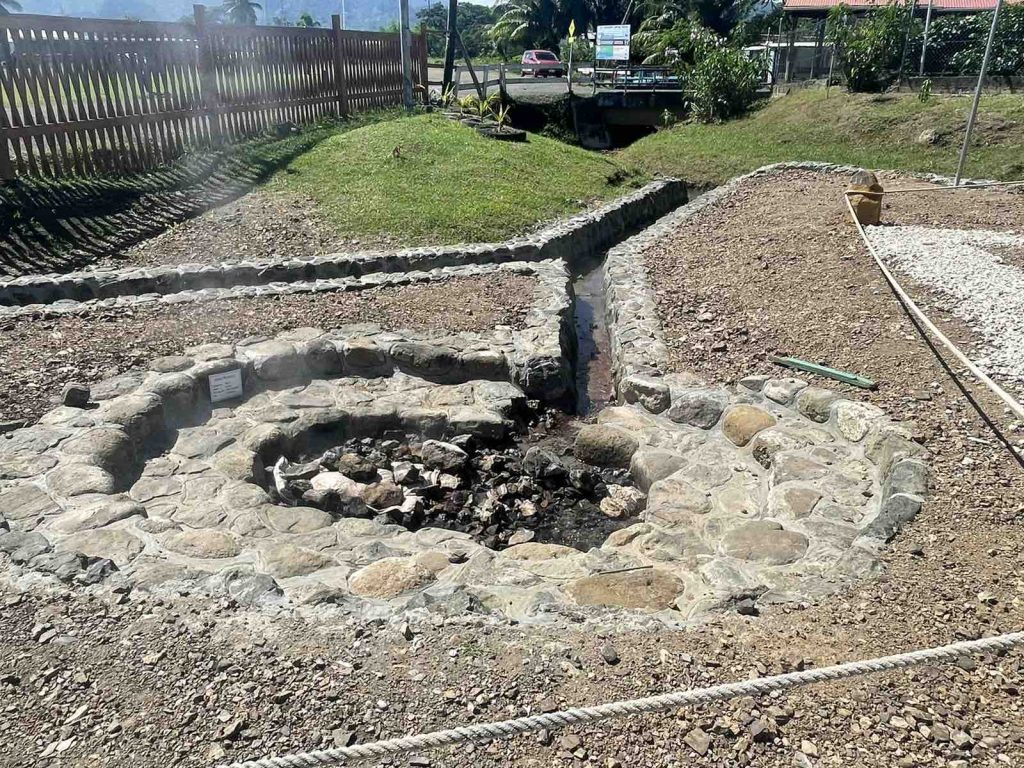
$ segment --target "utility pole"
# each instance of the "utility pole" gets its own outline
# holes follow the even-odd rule
[[[414,104],[413,95],[412,54],[411,48],[412,44],[409,13],[409,0],[400,0],[400,39],[403,87],[403,104],[406,110],[412,110]]]
[[[1002,4],[1002,0],[996,0],[992,22],[979,74],[971,110],[966,127],[965,135],[959,158],[955,179],[954,186],[959,186],[961,182],[964,168],[982,91],[984,78],[985,78],[996,31],[998,19]]]
[[[443,74],[442,93],[446,93],[452,85],[456,44],[456,32],[457,0],[448,0],[447,35],[445,53]]]

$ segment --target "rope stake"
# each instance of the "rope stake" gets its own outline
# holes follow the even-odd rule
[[[234,763],[221,768],[312,768],[350,763],[445,747],[461,743],[486,741],[505,738],[543,729],[553,730],[576,724],[591,723],[617,717],[667,711],[712,703],[745,696],[758,696],[822,682],[832,682],[853,677],[929,664],[951,663],[966,655],[1004,652],[1024,643],[1024,631],[977,640],[960,642],[940,647],[814,669],[631,700],[610,703],[469,726],[365,744]]]

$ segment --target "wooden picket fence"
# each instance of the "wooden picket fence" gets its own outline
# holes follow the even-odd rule
[[[158,23],[13,14],[0,17],[0,180],[25,176],[62,177],[122,174],[159,167],[192,150],[251,137],[283,123],[308,124],[327,117],[402,104],[400,35],[342,30],[337,15],[330,29],[208,24],[203,6],[196,6],[194,23]],[[426,34],[423,30],[412,38],[414,81],[427,88]]]

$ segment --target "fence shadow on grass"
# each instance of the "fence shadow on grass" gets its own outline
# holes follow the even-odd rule
[[[53,181],[20,179],[0,186],[0,277],[13,277],[28,274],[72,271],[119,252],[172,226],[239,197],[333,133],[337,127],[321,125],[282,137],[270,135],[218,150],[186,156],[172,166],[125,177]]]

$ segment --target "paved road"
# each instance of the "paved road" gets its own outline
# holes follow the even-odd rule
[[[543,97],[555,98],[567,93],[567,84],[564,78],[548,77],[536,77],[522,83],[514,82],[508,84],[507,89],[512,97]],[[471,75],[463,65],[459,72],[459,91],[462,96],[473,93],[473,83]],[[430,69],[431,89],[439,91],[441,87],[442,67],[431,65]],[[497,67],[490,67],[487,74],[489,92],[497,89],[498,73]],[[578,93],[590,93],[589,84],[573,83]],[[509,79],[522,80],[519,69],[508,71]],[[474,66],[478,78],[482,83],[484,76],[483,66]]]

